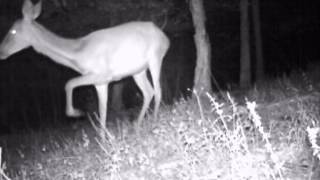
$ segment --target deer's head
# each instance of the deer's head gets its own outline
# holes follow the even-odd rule
[[[23,17],[20,19],[16,20],[12,27],[10,29],[6,36],[4,38],[0,45],[0,59],[5,59],[12,55],[13,54],[22,50],[30,46],[31,44],[30,39],[32,38],[30,32],[30,28],[35,19],[40,15],[41,11],[41,1],[40,1],[35,5],[34,6],[30,0],[25,0],[23,5],[22,8],[22,13]]]

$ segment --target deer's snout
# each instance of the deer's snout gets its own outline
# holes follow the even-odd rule
[[[1,51],[0,52],[0,60],[3,60],[7,58],[9,56],[7,54]]]

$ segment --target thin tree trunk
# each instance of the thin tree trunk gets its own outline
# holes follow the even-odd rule
[[[261,29],[261,25],[260,20],[261,22],[260,15],[260,7],[259,2],[261,0],[253,0],[252,3],[253,17],[254,29],[255,43],[256,49],[255,47],[256,63],[256,71],[255,73],[256,81],[259,81],[258,82],[264,79],[264,66],[263,51],[262,42]]]
[[[195,30],[194,40],[195,40],[196,49],[197,55],[197,59],[195,71],[194,85],[194,89],[198,91],[202,90],[206,92],[211,92],[212,90],[210,77],[211,71],[211,65],[210,61],[211,57],[211,50],[209,38],[206,32],[205,23],[206,19],[205,15],[205,11],[203,5],[203,0],[190,0],[189,4]]]
[[[240,0],[240,16],[241,20],[240,25],[241,45],[240,60],[240,87],[243,88],[248,88],[251,84],[251,68],[250,49],[250,44],[249,25],[249,18],[248,7],[249,5],[248,0]]]
[[[123,89],[124,85],[123,82],[117,82],[113,84],[112,89],[111,105],[112,109],[118,111],[122,109],[123,109],[124,105],[123,104],[123,100],[122,96],[123,94]]]

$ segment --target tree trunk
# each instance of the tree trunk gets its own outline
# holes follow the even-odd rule
[[[254,30],[255,41],[255,45],[256,65],[256,69],[255,73],[256,81],[258,81],[258,82],[264,79],[264,68],[263,49],[262,44],[261,27],[260,20],[261,22],[260,15],[260,9],[259,0],[253,0],[252,3],[253,16]]]
[[[196,69],[195,67],[194,89],[199,92],[201,90],[207,92],[211,92],[212,90],[210,77],[211,73],[211,65],[210,61],[211,57],[211,50],[209,38],[206,32],[205,23],[206,20],[205,13],[203,5],[203,0],[190,0],[189,4],[195,30],[195,33],[194,37],[196,48],[197,56]]]
[[[240,27],[241,44],[240,59],[240,87],[243,88],[248,88],[251,84],[251,69],[250,48],[250,42],[249,27],[248,4],[249,6],[248,0],[240,0]]]
[[[122,99],[123,92],[123,88],[124,86],[123,82],[115,82],[112,87],[112,93],[111,102],[111,106],[113,110],[118,111],[122,109],[123,109],[124,105],[123,104],[123,97]]]

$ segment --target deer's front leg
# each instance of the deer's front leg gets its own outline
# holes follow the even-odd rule
[[[89,74],[81,76],[72,79],[68,81],[65,87],[66,95],[66,114],[69,116],[73,117],[77,117],[83,115],[83,114],[81,111],[74,108],[72,100],[73,94],[73,89],[77,87],[82,86],[97,84],[106,84],[110,81],[111,77],[106,74]]]
[[[107,113],[108,95],[108,83],[106,84],[95,85],[97,92],[98,98],[99,116],[99,123],[101,128],[99,130],[99,132],[98,132],[102,140],[105,140],[105,133],[107,133],[106,128]]]
[[[73,103],[73,89],[78,86],[77,85],[74,80],[75,79],[70,79],[65,86],[66,96],[66,115],[70,117],[79,117],[83,115],[85,114],[80,110],[74,108]]]

